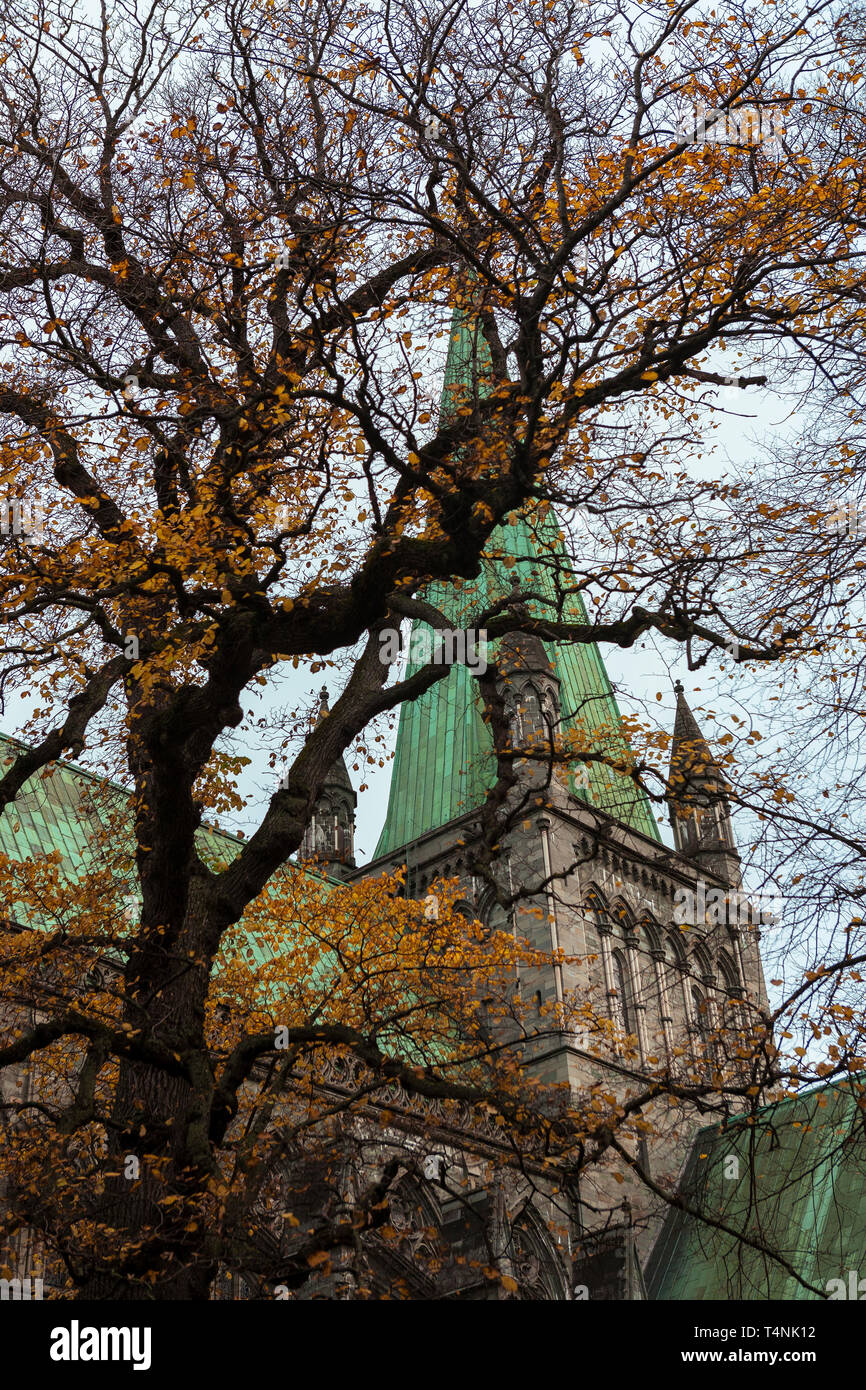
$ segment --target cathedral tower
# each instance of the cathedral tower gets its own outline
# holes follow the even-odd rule
[[[299,855],[300,859],[317,859],[332,877],[347,879],[355,868],[354,846],[355,812],[357,797],[350,780],[344,759],[340,757],[330,768],[300,846]],[[320,693],[320,705],[317,720],[317,724],[329,715],[328,689],[324,686]]]
[[[710,871],[735,888],[741,883],[740,860],[733,837],[725,780],[685,698],[682,682],[676,682],[677,701],[668,784],[668,800],[675,845],[678,853]]]

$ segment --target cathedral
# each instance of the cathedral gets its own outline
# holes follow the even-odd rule
[[[735,1104],[722,1119],[675,1097],[678,1075],[691,1083],[737,1062],[725,1053],[729,1024],[759,1017],[768,1005],[759,950],[762,922],[744,893],[722,770],[678,686],[665,798],[654,806],[631,771],[633,757],[601,654],[594,645],[545,640],[527,630],[502,636],[489,659],[507,723],[514,767],[493,854],[480,873],[475,853],[497,765],[482,677],[459,661],[429,691],[400,710],[386,819],[372,861],[357,865],[354,844],[357,797],[343,759],[334,764],[298,854],[335,882],[351,882],[401,868],[408,897],[427,900],[434,932],[437,881],[460,880],[460,911],[490,928],[507,931],[544,953],[547,963],[524,970],[514,986],[538,1029],[520,1044],[526,1073],[591,1107],[597,1095],[624,1099],[651,1074],[669,1078],[646,1133],[591,1167],[573,1191],[554,1188],[543,1163],[511,1162],[501,1132],[468,1115],[464,1126],[429,1112],[421,1131],[408,1098],[388,1100],[389,1127],[365,1130],[363,1116],[343,1138],[341,1181],[346,1186],[399,1150],[406,1154],[406,1176],[391,1203],[391,1224],[405,1238],[395,1247],[371,1244],[358,1268],[358,1251],[346,1250],[327,1275],[298,1290],[258,1288],[231,1276],[216,1297],[381,1297],[550,1300],[807,1296],[842,1260],[858,1258],[865,1243],[855,1165],[862,1162],[862,1144],[848,1145],[837,1165],[833,1144],[849,1138],[857,1106],[833,1090],[831,1128],[815,1120],[813,1154],[801,1118],[815,1098],[790,1102],[782,1132],[799,1138],[763,1157],[769,1230],[804,1277],[779,1283],[768,1262],[740,1259],[741,1251],[701,1232],[700,1208],[752,1222],[745,1130]],[[425,596],[462,632],[496,604],[529,621],[557,611],[564,621],[587,622],[556,519],[550,510],[521,513],[496,530],[478,580],[453,588],[432,585]],[[50,782],[32,781],[0,824],[0,849],[14,859],[56,848],[71,862],[84,853],[95,779],[67,763]],[[478,387],[479,348],[470,326],[454,317],[441,409]],[[727,1185],[719,1176],[739,1143],[744,1163]],[[20,1272],[40,1273],[36,1256],[19,1242]],[[0,1079],[6,1097],[27,1082],[7,1068]],[[670,822],[673,845],[665,844],[659,829],[660,804]],[[307,1189],[311,1204],[328,1186],[314,1177]],[[686,1193],[688,1205],[670,1208],[663,1194]],[[817,1202],[813,1163],[822,1162],[822,1198]],[[319,719],[329,716],[327,691],[322,692]],[[14,746],[4,739],[0,756],[8,762]],[[228,850],[233,838],[208,831]],[[507,1277],[491,1282],[491,1263]]]
[[[352,880],[403,868],[409,897],[430,898],[439,879],[460,879],[462,912],[492,928],[513,932],[550,958],[545,967],[527,970],[516,984],[524,1003],[537,1008],[538,1036],[523,1045],[524,1066],[539,1080],[591,1101],[594,1087],[624,1095],[646,1068],[690,1076],[721,1061],[730,1010],[762,1012],[767,1002],[759,952],[760,928],[742,888],[723,775],[678,684],[666,802],[675,846],[664,845],[650,799],[626,772],[631,757],[614,694],[599,649],[517,632],[502,638],[495,659],[518,772],[493,862],[484,876],[473,873],[471,849],[481,834],[479,815],[495,776],[495,753],[476,677],[466,664],[458,664],[425,695],[401,706],[386,819],[371,862],[357,867],[353,847],[356,797],[344,762],[334,766],[301,849],[341,880]],[[620,1166],[600,1167],[563,1209],[558,1195],[548,1200],[561,1219],[544,1210],[543,1189],[522,1205],[522,1225],[500,1221],[499,1246],[532,1244],[542,1298],[571,1298],[576,1287],[590,1297],[636,1298],[646,1294],[642,1271],[658,1235],[661,1207],[648,1188]],[[587,623],[555,518],[549,513],[514,516],[494,534],[480,578],[456,590],[435,584],[425,594],[458,628],[471,627],[480,612],[507,598],[519,618],[543,617],[544,609],[522,599],[524,593],[541,594],[566,621]],[[652,1178],[673,1191],[701,1119],[687,1108],[670,1106],[653,1117],[654,1141],[639,1140],[635,1156]],[[455,314],[442,399],[443,414],[478,388],[479,337]],[[552,1029],[546,1022],[577,1000],[589,1001],[632,1046],[581,1035],[580,1026]],[[582,750],[559,764],[551,776],[549,751],[564,746]],[[512,1209],[521,1205],[520,1193],[500,1199]],[[408,645],[410,653],[419,648],[416,623]],[[327,716],[327,692],[323,690],[321,718]]]

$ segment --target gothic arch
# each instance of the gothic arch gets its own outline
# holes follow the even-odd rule
[[[701,987],[703,994],[715,987],[715,976],[711,958],[706,948],[699,944],[694,947],[692,955],[694,974]]]
[[[684,972],[688,969],[688,963],[686,950],[680,934],[669,931],[666,943],[666,955],[670,955],[671,963]]]
[[[743,990],[735,960],[726,950],[722,949],[717,956],[718,976],[722,987],[731,999],[742,998]]]
[[[587,956],[586,965],[587,978],[592,989],[601,990],[605,989],[603,966],[604,939],[609,930],[606,907],[604,896],[595,884],[589,884],[583,895],[583,925]]]
[[[477,917],[489,931],[498,931],[511,932],[513,927],[512,915],[510,911],[498,902],[495,891],[492,887],[487,887],[481,896],[476,912]]]
[[[585,890],[584,895],[584,905],[586,910],[606,915],[607,911],[607,905],[605,896],[601,889],[594,883],[590,883]]]
[[[548,687],[541,692],[541,709],[542,717],[548,727],[555,727],[558,722],[556,700],[553,691]]]
[[[639,923],[641,953],[638,959],[642,969],[642,996],[645,1007],[645,1024],[647,1036],[648,1055],[664,1056],[670,1063],[673,1057],[674,1040],[668,972],[665,960],[664,932],[661,926],[648,912],[644,912]]]
[[[648,951],[652,954],[658,954],[663,951],[662,938],[662,930],[660,926],[650,914],[644,913],[640,918],[637,925],[637,929]]]
[[[623,1033],[630,1035],[636,1032],[636,1024],[634,990],[629,959],[623,949],[617,945],[611,953],[612,979],[611,999],[614,1018],[618,1026]]]
[[[712,1001],[706,987],[701,983],[693,983],[690,988],[692,1004],[696,1059],[705,1076],[709,1076],[716,1051],[713,1038],[714,1022],[712,1011]]]
[[[600,948],[600,943],[603,936],[610,935],[613,930],[614,924],[611,918],[605,896],[596,884],[590,884],[583,894],[584,917],[590,925],[595,938],[593,954],[597,954]],[[589,945],[590,932],[587,931],[587,940]]]
[[[586,896],[599,933],[605,1007],[604,1014],[615,1021],[621,1032],[636,1036],[640,1055],[645,1055],[645,1040],[642,1013],[642,988],[641,973],[636,964],[639,941],[633,914],[623,899],[617,895],[607,906],[598,890],[590,890]]]
[[[513,724],[519,745],[531,744],[538,738],[543,729],[542,706],[542,694],[531,679],[524,678],[515,685],[512,692]]]
[[[512,1224],[507,1252],[518,1284],[517,1298],[523,1301],[563,1301],[568,1297],[563,1267],[554,1243],[539,1214],[531,1203],[527,1203]]]
[[[459,899],[454,902],[453,909],[454,913],[462,917],[468,922],[472,922],[478,919],[479,915],[474,907],[465,899]]]
[[[666,988],[671,1016],[675,1033],[685,1042],[694,1025],[693,1004],[688,956],[680,933],[668,932],[665,942],[665,970]]]
[[[608,910],[608,915],[614,927],[625,941],[628,934],[634,930],[634,918],[630,908],[623,898],[619,897],[613,899]]]
[[[428,1300],[436,1297],[438,1276],[444,1257],[444,1243],[441,1236],[442,1216],[438,1201],[430,1190],[430,1184],[423,1184],[411,1173],[401,1179],[392,1192],[389,1201],[390,1223],[399,1239],[386,1242],[375,1235],[366,1243],[365,1254],[374,1296],[393,1296],[395,1290],[405,1289],[407,1298]]]

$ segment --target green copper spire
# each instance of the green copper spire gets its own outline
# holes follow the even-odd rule
[[[454,665],[447,676],[418,699],[401,707],[387,816],[374,857],[393,852],[481,804],[493,780],[492,738],[483,718],[475,679],[466,666]],[[444,612],[457,629],[473,625],[474,615],[488,604],[509,594],[515,577],[522,588],[538,590],[551,599],[575,585],[559,526],[550,508],[543,515],[537,510],[513,514],[491,534],[478,579],[428,585],[424,596]],[[597,645],[550,642],[544,646],[559,681],[563,731],[584,732],[596,750],[616,755],[627,751],[620,713]],[[454,313],[440,409],[443,419],[455,412],[460,400],[489,390],[490,355],[480,328],[459,309]],[[656,841],[661,839],[648,801],[629,779],[600,764],[591,764],[588,791],[575,793]],[[580,594],[573,593],[564,604],[563,619],[577,624],[588,622]],[[413,643],[419,628],[430,633],[425,624],[413,624]]]

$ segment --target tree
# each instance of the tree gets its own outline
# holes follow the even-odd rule
[[[42,1056],[49,1068],[80,1067],[71,1099],[31,1143],[83,1142],[98,1102],[112,1157],[146,1152],[158,1189],[106,1183],[88,1218],[112,1238],[71,1274],[85,1294],[203,1297],[228,1250],[202,1218],[222,1161],[221,1142],[259,1062],[278,1068],[274,1042],[239,1008],[219,1036],[220,1084],[212,1063],[219,961],[236,930],[269,905],[335,758],[448,672],[434,663],[392,683],[382,641],[407,617],[450,626],[428,587],[472,581],[506,519],[556,506],[567,538],[579,512],[599,541],[588,563],[576,543],[560,598],[532,617],[507,600],[483,617],[492,639],[510,631],[629,647],[652,634],[681,646],[693,671],[729,654],[752,671],[824,652],[844,630],[825,627],[839,583],[859,594],[861,561],[795,495],[783,499],[760,473],[732,481],[705,477],[680,462],[713,423],[711,388],[793,380],[861,330],[862,115],[848,100],[857,64],[818,65],[834,37],[830,5],[734,7],[706,19],[696,6],[450,4],[435,15],[412,3],[380,13],[352,5],[219,3],[180,25],[170,5],[122,5],[92,21],[58,0],[6,13],[0,141],[3,475],[10,506],[0,581],[5,632],[1,693],[40,698],[22,730],[28,744],[0,780],[7,817],[24,782],[68,753],[129,782],[134,818],[130,881],[141,896],[140,915],[119,941],[94,920],[100,895],[84,885],[78,916],[116,952],[111,1005],[87,990],[0,1047],[0,1066]],[[345,681],[330,716],[310,730],[254,832],[222,868],[202,857],[202,817],[238,805],[224,734],[243,724],[245,691],[277,679],[284,664],[337,667]],[[484,1077],[456,1077],[431,1056],[419,1074],[369,1007],[351,1029],[329,1012],[291,1037],[307,1068],[324,1047],[352,1054],[365,1069],[355,1103],[398,1078],[408,1092],[492,1107],[517,1135],[550,1136],[550,1107],[487,1047]],[[559,1139],[562,1170],[633,1152],[613,1131],[638,1119],[650,1092],[722,1098],[758,1092],[738,1078],[654,1080],[612,1125],[571,1112]],[[478,331],[480,375],[437,423],[429,384],[453,307]],[[492,676],[486,692],[501,772],[473,856],[482,873],[514,805],[507,795],[513,762]],[[663,738],[651,730],[635,759],[609,759],[661,806]],[[747,1063],[782,1087],[786,1076],[761,1023]],[[177,1220],[137,1242],[143,1201],[172,1204]],[[771,773],[742,789],[730,764],[734,800],[786,799]],[[741,113],[755,108],[785,129],[772,146]],[[827,974],[837,980],[858,958],[848,941]],[[35,496],[45,507],[44,531],[20,521]],[[724,114],[736,140],[701,139]],[[591,620],[568,618],[574,593],[588,597]],[[576,754],[551,742],[550,766]],[[284,968],[303,979],[304,951]]]

